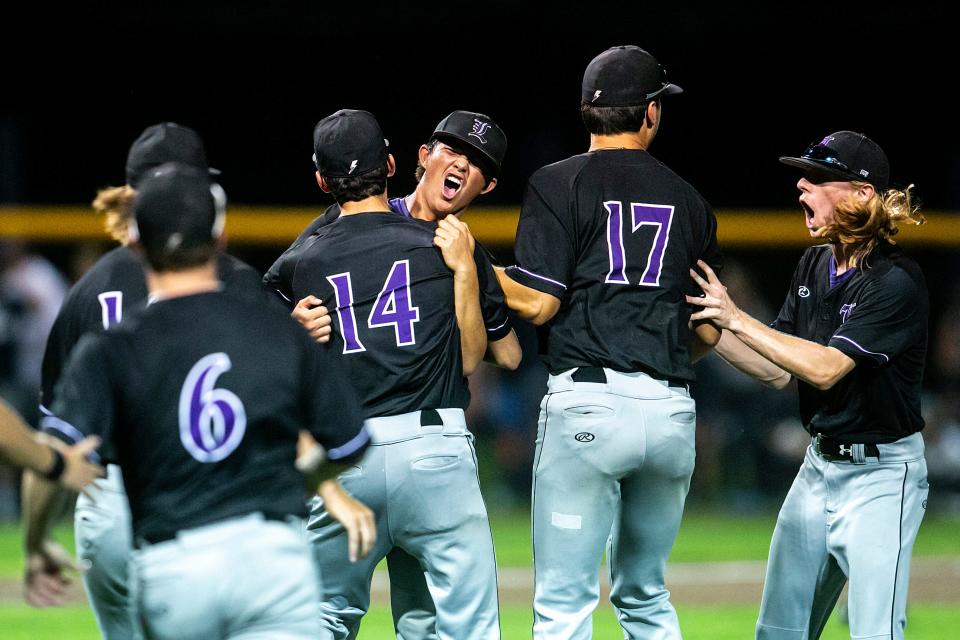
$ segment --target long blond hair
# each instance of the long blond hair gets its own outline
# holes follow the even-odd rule
[[[869,199],[863,201],[854,194],[849,198],[837,204],[835,210],[835,223],[825,226],[820,236],[829,240],[831,244],[838,245],[849,257],[851,264],[859,264],[882,242],[895,244],[893,238],[899,231],[900,224],[922,225],[927,221],[919,211],[919,205],[913,202],[911,194],[912,184],[903,189],[889,189],[883,192],[875,191]],[[857,189],[867,186],[867,182],[853,181],[852,186]]]
[[[109,187],[100,189],[92,203],[94,210],[105,215],[104,226],[106,231],[116,240],[122,244],[127,244],[129,237],[129,222],[132,215],[132,204],[137,192],[128,185],[117,187]]]

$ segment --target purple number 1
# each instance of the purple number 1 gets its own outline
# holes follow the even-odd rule
[[[122,311],[123,291],[108,291],[99,294],[98,298],[101,308],[101,316],[103,328],[106,329],[119,322],[122,318]]]
[[[415,323],[419,321],[419,308],[412,305],[409,260],[402,260],[394,263],[372,307],[367,323],[369,328],[393,326],[397,346],[406,346],[415,344]],[[336,310],[344,342],[343,354],[366,351],[359,337],[353,303],[353,291],[349,272],[326,277],[335,290],[336,300]]]
[[[664,256],[667,247],[674,209],[673,205],[662,205],[631,203],[632,233],[636,232],[640,227],[649,225],[656,227],[654,240],[647,256],[647,262],[638,284],[642,286],[659,286]],[[607,236],[610,268],[604,282],[618,284],[629,284],[626,274],[627,269],[623,227],[623,204],[619,201],[608,201],[603,203],[608,213]]]

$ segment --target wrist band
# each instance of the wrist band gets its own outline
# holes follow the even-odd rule
[[[65,460],[62,454],[56,449],[52,447],[49,447],[54,456],[54,462],[52,467],[42,475],[50,481],[58,481],[65,471]]]

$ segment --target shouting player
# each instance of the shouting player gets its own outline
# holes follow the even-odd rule
[[[302,535],[303,471],[312,490],[322,486],[322,494],[342,492],[331,478],[359,457],[369,441],[355,397],[333,359],[284,314],[265,304],[255,305],[225,290],[217,277],[217,256],[225,210],[206,174],[191,167],[173,164],[162,167],[140,185],[133,205],[138,246],[145,256],[151,303],[105,333],[84,337],[74,350],[58,386],[56,398],[43,424],[59,433],[96,434],[103,439],[102,457],[120,465],[128,497],[136,549],[131,556],[137,618],[148,638],[315,638],[320,630],[316,570]],[[314,436],[313,448],[294,465],[300,429]],[[375,539],[372,518],[362,536],[361,555]],[[341,494],[333,503],[361,513],[365,508]],[[272,340],[261,340],[265,330]]]
[[[707,322],[689,330],[690,310],[683,297],[691,288],[687,271],[699,258],[719,267],[715,217],[706,201],[693,188],[647,152],[660,127],[663,96],[680,93],[651,54],[635,46],[617,46],[590,61],[583,76],[581,114],[591,139],[588,152],[540,169],[530,179],[522,205],[515,249],[517,264],[500,273],[509,306],[541,328],[549,376],[540,414],[534,471],[533,514],[535,638],[590,638],[591,616],[599,597],[598,568],[607,541],[612,600],[626,638],[680,638],[678,622],[664,585],[665,565],[677,532],[694,465],[695,406],[687,386],[694,378],[692,363],[720,337]]]
[[[861,133],[838,131],[809,146],[801,157],[781,157],[781,162],[804,171],[797,185],[810,236],[828,241],[804,252],[777,319],[769,328],[738,308],[708,265],[700,265],[707,278],[691,273],[706,295],[687,300],[704,308],[693,317],[711,321],[724,330],[716,351],[739,370],[782,387],[792,376],[798,379],[801,420],[812,439],[799,472],[783,504],[774,530],[757,629],[757,639],[818,638],[847,580],[850,633],[855,638],[904,638],[911,552],[925,510],[928,487],[922,435],[921,392],[927,344],[928,294],[921,270],[892,241],[901,224],[922,224],[924,219],[910,201],[910,190],[890,189],[888,157],[876,143]]]
[[[472,439],[463,417],[470,396],[465,377],[479,364],[486,347],[486,331],[481,316],[473,241],[464,225],[452,215],[434,224],[397,215],[389,206],[386,183],[396,168],[376,119],[366,111],[341,110],[319,121],[314,134],[317,179],[322,189],[334,195],[342,214],[305,241],[299,251],[286,254],[275,267],[282,293],[293,301],[312,295],[330,302],[337,318],[329,347],[341,355],[344,368],[360,394],[373,443],[366,461],[339,477],[347,491],[372,508],[377,515],[378,544],[366,560],[350,566],[337,559],[345,542],[341,527],[328,516],[324,500],[316,499],[308,527],[322,563],[325,623],[337,638],[355,638],[370,598],[370,583],[376,564],[395,548],[415,557],[436,607],[436,629],[422,628],[418,631],[444,639],[499,638],[495,561],[486,511],[480,492]]]
[[[406,196],[388,199],[391,210],[406,217],[429,221],[439,221],[450,215],[459,215],[478,197],[492,191],[496,186],[507,144],[505,133],[493,120],[484,114],[466,111],[454,111],[440,121],[427,143],[419,148],[416,175],[418,183],[414,191]],[[476,253],[482,308],[488,343],[488,359],[499,366],[516,370],[523,354],[505,308],[503,293],[492,268],[488,253],[477,242]],[[298,301],[293,314],[320,342],[328,341],[331,330],[329,310],[313,296]],[[303,230],[287,252],[294,252],[321,228],[340,217],[340,207],[335,203]],[[275,286],[279,277],[272,267],[263,278],[267,286]]]
[[[127,314],[145,305],[148,293],[142,262],[130,245],[136,239],[130,235],[131,205],[141,181],[165,162],[178,162],[215,174],[220,172],[209,168],[202,140],[195,130],[167,121],[147,127],[130,146],[126,164],[127,185],[99,190],[92,206],[104,214],[107,231],[121,244],[101,257],[69,291],[49,336],[43,362],[41,412],[46,414],[54,399],[54,389],[66,361],[79,339],[87,333],[99,333],[120,321]],[[101,633],[107,640],[132,638],[127,581],[127,562],[131,547],[129,514],[119,467],[107,464],[107,478],[96,483],[95,491],[79,495],[75,512],[75,531],[78,556],[87,569],[82,573],[85,588]],[[25,590],[28,602],[35,601],[34,588],[59,576],[68,556],[49,536],[50,517],[65,494],[35,474],[24,474],[24,510],[26,559]],[[228,290],[259,296],[262,290],[255,270],[237,259],[222,253],[218,255],[218,276]]]

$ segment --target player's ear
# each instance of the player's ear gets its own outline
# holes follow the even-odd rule
[[[388,154],[387,163],[387,177],[391,177],[395,174],[396,170],[396,165],[394,156],[392,154]]]
[[[497,184],[497,178],[492,178],[486,186],[482,190],[479,195],[483,195],[488,193],[495,188]]]
[[[418,153],[419,166],[425,166],[426,161],[430,153],[430,147],[424,144],[420,146]]]
[[[322,175],[318,170],[315,174],[317,183],[321,190],[325,193],[330,193],[330,189]]]
[[[658,100],[652,100],[647,106],[644,117],[646,126],[651,129],[655,129],[660,116],[660,105]]]
[[[858,186],[857,195],[863,203],[871,199],[876,192],[875,188],[872,184],[864,183]]]

